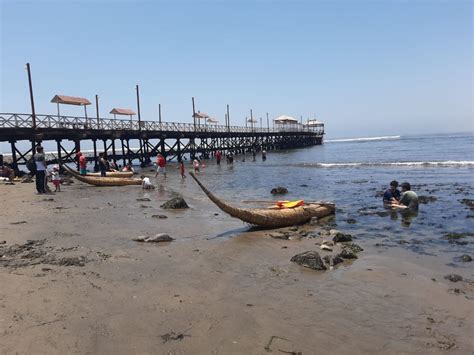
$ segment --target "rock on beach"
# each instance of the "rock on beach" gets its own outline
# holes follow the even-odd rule
[[[327,270],[327,267],[325,265],[318,252],[314,251],[307,251],[296,255],[291,258],[291,261],[294,262],[299,265],[316,270]]]
[[[164,209],[184,209],[189,208],[188,204],[186,202],[183,198],[179,197],[176,197],[169,200],[162,205],[160,207]]]

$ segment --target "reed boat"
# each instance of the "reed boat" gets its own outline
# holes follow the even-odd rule
[[[106,177],[126,178],[131,178],[134,174],[134,173],[130,171],[130,172],[111,171],[110,171],[106,172]],[[101,177],[101,176],[100,172],[96,173],[87,173],[86,176],[97,177]]]
[[[142,180],[140,179],[128,178],[106,177],[81,175],[69,167],[63,164],[64,169],[74,177],[78,180],[85,183],[96,186],[114,186],[137,185],[142,185]]]
[[[286,227],[294,225],[303,224],[309,221],[314,217],[321,218],[335,213],[335,205],[331,203],[311,203],[293,208],[275,209],[259,209],[239,208],[232,206],[218,198],[205,187],[198,179],[193,172],[189,172],[190,175],[209,198],[213,202],[222,210],[230,215],[247,223],[265,228],[275,228]]]

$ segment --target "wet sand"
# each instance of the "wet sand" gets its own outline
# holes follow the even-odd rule
[[[458,273],[468,280],[454,283],[443,278],[448,272],[430,256],[421,256],[400,248],[376,248],[372,242],[356,241],[365,249],[354,262],[347,262],[331,271],[314,271],[289,262],[292,255],[313,249],[324,255],[317,244],[323,239],[298,238],[285,240],[271,238],[266,231],[249,230],[246,225],[225,215],[205,197],[189,177],[183,184],[172,175],[160,189],[145,193],[138,187],[96,188],[77,182],[54,195],[34,195],[34,184],[0,185],[2,230],[0,241],[7,241],[3,248],[31,240],[46,240],[42,247],[55,261],[67,257],[85,260],[85,265],[40,264],[20,267],[0,266],[0,353],[63,354],[67,353],[164,354],[236,354],[397,353],[470,353],[474,348],[474,286],[470,281],[472,269],[460,269]],[[162,210],[158,207],[176,193],[181,193],[191,208],[179,211]],[[168,232],[176,241],[158,244],[133,242],[132,237]],[[304,226],[309,231],[318,231],[322,226]],[[167,215],[165,220],[152,215]],[[147,197],[152,201],[136,201]]]

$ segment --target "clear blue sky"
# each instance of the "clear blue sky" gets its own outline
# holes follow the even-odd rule
[[[268,112],[274,117],[284,114],[306,118],[314,115],[325,122],[329,138],[404,134],[413,133],[473,130],[473,3],[469,1],[132,1],[1,1],[1,75],[0,112],[30,112],[25,62],[31,63],[37,113],[56,113],[56,106],[49,101],[56,94],[87,97],[92,102],[96,93],[100,96],[101,116],[110,117],[108,113],[113,107],[136,108],[134,86],[140,84],[142,120],[157,120],[158,102],[162,105],[163,121],[192,122],[191,96],[196,98],[197,108],[223,120],[226,104],[231,106],[231,123],[242,125],[251,108],[257,118]],[[82,108],[62,107],[63,114],[82,115]],[[90,105],[89,112],[93,115],[96,109]]]

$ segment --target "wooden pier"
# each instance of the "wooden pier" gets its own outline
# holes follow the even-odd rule
[[[39,143],[51,141],[56,143],[56,157],[64,162],[74,162],[77,152],[81,150],[81,142],[91,141],[93,146],[93,154],[88,158],[97,165],[98,150],[104,151],[112,161],[125,163],[138,159],[143,166],[151,162],[151,158],[159,153],[163,154],[168,160],[194,158],[198,156],[209,157],[216,151],[221,151],[224,155],[228,152],[239,154],[252,151],[290,149],[323,144],[324,124],[312,126],[298,124],[287,127],[244,127],[225,125],[196,124],[149,121],[141,121],[101,118],[77,117],[69,116],[7,113],[0,113],[0,142],[9,142],[11,146],[11,167],[17,170],[19,165],[25,164],[31,156],[33,147]],[[17,142],[28,141],[28,149],[19,150]],[[65,141],[73,142],[73,149],[65,149]],[[137,139],[139,147],[134,149],[129,142]]]

